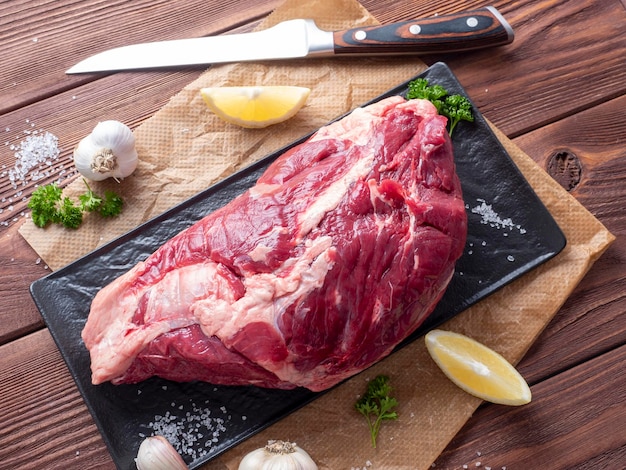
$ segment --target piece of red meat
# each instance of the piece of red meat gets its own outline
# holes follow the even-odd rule
[[[155,375],[175,381],[201,380],[217,384],[252,385],[286,389],[301,386],[316,391],[327,389],[384,357],[423,322],[443,294],[465,245],[467,221],[445,118],[439,116],[430,102],[392,97],[356,111],[321,129],[308,140],[279,157],[251,189],[179,234],[96,295],[82,337],[91,354],[92,382],[135,383]]]

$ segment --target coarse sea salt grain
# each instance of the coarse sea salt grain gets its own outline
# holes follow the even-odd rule
[[[204,407],[192,402],[181,405],[171,402],[172,412],[168,411],[162,415],[156,415],[153,421],[145,426],[150,432],[140,432],[138,437],[143,438],[149,436],[161,435],[166,438],[183,457],[188,457],[194,461],[214,452],[213,448],[219,441],[220,435],[226,431],[226,426],[231,419],[231,415],[225,416],[211,416],[211,410],[206,406],[210,402],[207,400]],[[221,406],[220,411],[226,414],[226,408]]]
[[[26,178],[31,175],[31,180],[35,181],[45,177],[49,174],[46,170],[52,166],[53,162],[57,161],[60,154],[60,150],[58,146],[58,138],[48,131],[39,133],[33,133],[20,142],[17,147],[11,146],[15,151],[15,155],[16,161],[14,167],[8,171],[8,177],[11,184],[14,189],[18,189],[18,184],[26,185]]]
[[[493,208],[492,204],[489,204],[483,199],[478,198],[477,200],[480,204],[471,208],[471,212],[481,216],[481,223],[499,229],[508,229],[509,231],[516,230],[521,234],[525,234],[526,230],[520,225],[513,222],[511,218],[501,218],[497,212]]]

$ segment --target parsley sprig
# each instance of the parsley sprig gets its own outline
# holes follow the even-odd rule
[[[387,420],[394,420],[398,418],[397,412],[392,410],[398,405],[397,400],[390,396],[391,390],[388,376],[380,375],[368,383],[367,391],[355,404],[355,409],[366,418],[371,437],[372,447],[376,448],[376,443],[382,421]]]
[[[76,229],[82,224],[84,212],[96,212],[105,217],[111,217],[119,215],[122,211],[123,201],[121,197],[114,192],[107,190],[102,198],[93,191],[85,179],[82,179],[86,187],[86,192],[80,195],[78,204],[68,197],[63,197],[62,190],[55,182],[38,188],[32,194],[28,206],[32,212],[32,221],[39,227],[44,227],[51,223],[59,224],[67,228]]]
[[[451,136],[454,129],[460,121],[474,122],[471,102],[465,97],[458,94],[450,95],[448,91],[440,85],[429,85],[428,79],[418,78],[409,83],[406,99],[426,99],[432,102],[437,109],[439,113],[449,119],[449,125],[448,132]]]

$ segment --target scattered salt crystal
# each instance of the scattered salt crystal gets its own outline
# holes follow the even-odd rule
[[[476,462],[475,465],[476,467],[480,467],[482,465],[480,461]]]
[[[492,205],[487,203],[484,199],[477,198],[479,205],[471,209],[472,213],[482,216],[481,223],[499,229],[507,229],[511,231],[514,229],[518,230],[520,234],[525,234],[526,230],[519,225],[514,223],[511,218],[502,219],[496,211],[494,210]]]
[[[226,431],[226,425],[229,419],[211,417],[211,409],[199,406],[193,402],[181,405],[172,401],[171,405],[175,413],[166,412],[165,415],[156,415],[153,421],[145,426],[151,431],[148,435],[161,435],[166,438],[179,453],[191,457],[194,461],[207,455],[214,451],[213,446],[219,442],[220,435]],[[140,437],[145,437],[148,433],[140,433]],[[182,415],[177,412],[186,410]],[[205,403],[209,403],[208,399]]]
[[[477,456],[481,456],[481,452],[479,451],[477,451],[476,454]]]
[[[514,256],[510,255],[509,256],[508,254],[507,259],[510,262],[514,262],[515,260]]]
[[[24,186],[26,177],[32,172],[33,180],[38,173],[38,166],[50,161],[49,165],[58,160],[60,153],[58,145],[58,138],[49,132],[30,135],[17,146],[11,145],[10,149],[15,151],[15,155],[16,161],[14,167],[8,171],[9,180],[15,190],[20,182]]]

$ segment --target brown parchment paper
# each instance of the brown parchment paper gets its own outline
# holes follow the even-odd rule
[[[87,215],[78,232],[53,225],[41,231],[30,220],[20,228],[20,232],[34,248],[51,269],[57,269],[199,192],[234,172],[305,135],[425,70],[427,66],[416,57],[381,58],[309,59],[221,65],[212,67],[178,93],[157,113],[134,130],[140,161],[137,170],[120,184],[112,180],[92,184],[94,191],[115,190],[124,198],[125,206],[121,216],[104,222],[96,215]],[[203,86],[294,85],[307,87],[312,90],[305,106],[293,119],[265,129],[244,129],[222,121],[211,112],[201,98],[199,91]],[[355,0],[316,0],[305,3],[295,0],[289,0],[265,19],[259,29],[264,29],[286,19],[303,17],[315,19],[319,27],[328,30],[345,29],[360,25],[377,24],[376,20]],[[80,178],[65,188],[64,194],[76,199],[85,189]]]
[[[95,217],[87,218],[79,231],[70,231],[55,227],[41,230],[27,220],[19,231],[52,269],[57,269],[211,185],[215,182],[423,71],[426,67],[420,60],[406,58],[289,61],[284,63],[236,64],[213,67],[171,99],[165,107],[135,130],[141,163],[136,172],[120,184],[112,182],[97,183],[97,189],[112,188],[121,193],[128,204],[119,219],[103,222]],[[245,453],[262,446],[270,439],[292,440],[307,450],[322,469],[345,469],[360,468],[394,470],[427,469],[482,402],[458,389],[441,373],[430,358],[422,341],[418,340],[209,463],[204,468],[212,470],[234,470]],[[558,256],[457,316],[442,327],[469,335],[497,350],[513,363],[518,362],[588,270],[614,238],[598,221],[507,138],[494,128],[498,137],[565,233],[568,244]],[[206,86],[285,84],[311,87],[312,91],[306,106],[291,120],[264,130],[246,130],[221,122],[207,110],[199,95],[199,89]],[[375,19],[355,0],[316,0],[303,5],[299,0],[288,0],[260,25],[265,28],[285,19],[301,17],[314,18],[320,27],[331,30],[376,23]],[[372,449],[364,419],[353,410],[353,403],[364,390],[368,379],[382,373],[389,375],[399,402],[399,420],[384,424],[377,449]],[[76,181],[67,187],[65,193],[70,196],[83,192],[82,181]]]

